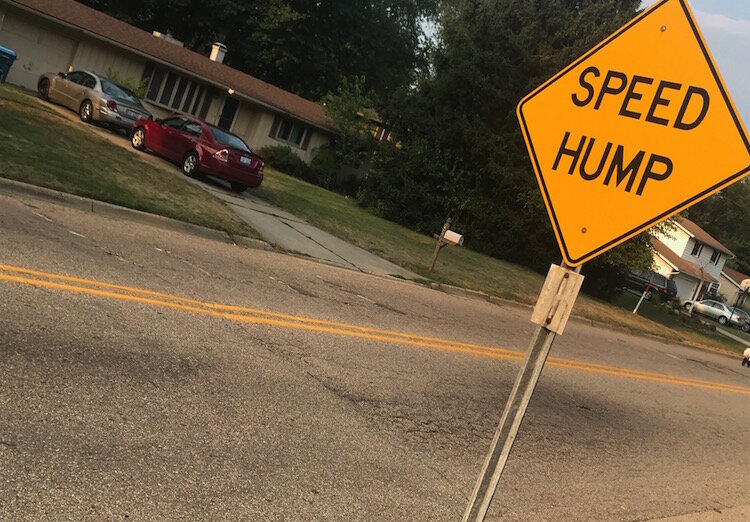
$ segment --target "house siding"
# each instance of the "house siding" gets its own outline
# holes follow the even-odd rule
[[[40,75],[49,72],[62,72],[67,71],[76,50],[76,40],[69,34],[56,30],[54,26],[42,20],[32,19],[9,9],[0,10],[2,21],[0,28],[0,45],[15,51],[17,55],[17,59],[10,71],[7,79],[8,83],[22,86],[28,89],[36,90],[38,80]]]
[[[690,254],[696,242],[695,239],[690,238],[685,252],[682,256],[683,258],[692,262],[699,266],[704,268],[706,274],[710,275],[710,276],[718,281],[726,260],[726,254],[722,253],[718,265],[713,264],[710,260],[711,257],[714,252],[714,248],[708,245],[704,244],[701,252],[699,256],[694,256]]]
[[[299,157],[305,162],[309,164],[317,153],[318,148],[330,142],[330,137],[325,133],[319,131],[312,127],[308,127],[307,132],[312,132],[307,148],[305,150],[301,147],[275,138],[270,135],[275,119],[277,115],[270,112],[264,112],[259,121],[253,139],[256,147],[260,148],[266,146],[287,146]],[[305,125],[302,121],[298,123]],[[282,117],[288,118],[286,115]]]
[[[660,274],[668,278],[672,276],[674,269],[660,257],[655,255],[654,258],[654,262],[653,266],[655,271]]]
[[[729,303],[733,303],[737,300],[738,296],[741,292],[741,288],[731,281],[722,273],[719,279],[721,284],[718,293]]]
[[[76,70],[87,70],[106,77],[111,71],[115,72],[120,80],[133,82],[135,85],[141,81],[146,63],[146,59],[137,59],[111,47],[88,41],[80,41],[77,46],[77,50],[72,61],[72,68]]]
[[[690,240],[690,236],[681,229],[676,227],[667,234],[661,233],[657,233],[656,236],[661,242],[671,250],[676,253],[681,257],[685,257],[687,246]]]

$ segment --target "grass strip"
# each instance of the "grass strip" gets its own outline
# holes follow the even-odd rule
[[[222,202],[180,177],[178,172],[155,166],[127,150],[115,146],[98,136],[83,124],[67,120],[38,102],[32,97],[5,85],[0,85],[0,176],[19,181],[155,214],[240,235],[259,238],[259,234],[246,224]]]

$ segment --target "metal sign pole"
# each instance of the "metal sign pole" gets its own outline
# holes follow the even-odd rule
[[[563,330],[582,280],[579,266],[573,272],[578,278],[571,277],[570,271],[553,267],[563,271],[555,281],[551,270],[534,314],[536,316],[541,304],[545,326],[539,326],[535,332],[522,367],[518,374],[497,429],[480,476],[476,484],[463,518],[463,522],[480,522],[484,520],[524,416],[556,335]],[[536,322],[533,316],[532,321]]]

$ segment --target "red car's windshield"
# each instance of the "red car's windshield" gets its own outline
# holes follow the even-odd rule
[[[250,150],[243,140],[232,134],[215,127],[209,127],[210,130],[217,142],[228,147],[246,152],[250,152]]]

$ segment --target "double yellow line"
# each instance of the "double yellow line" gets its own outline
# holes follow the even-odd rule
[[[525,356],[524,352],[470,343],[466,343],[355,325],[245,307],[206,302],[138,288],[37,271],[29,269],[0,264],[0,281],[130,302],[211,316],[227,320],[301,330],[347,337],[492,358],[502,360],[521,361]],[[594,374],[613,376],[711,390],[750,395],[750,388],[736,386],[713,382],[683,378],[666,374],[646,372],[566,359],[550,358],[547,365]]]

